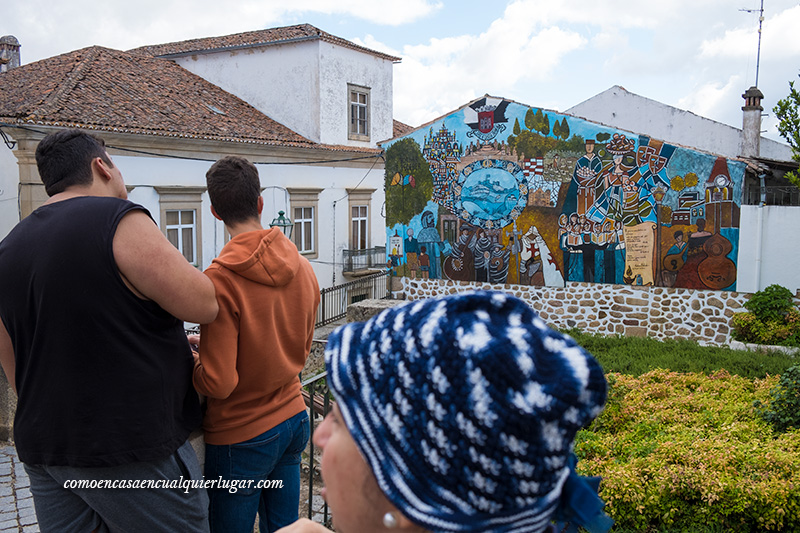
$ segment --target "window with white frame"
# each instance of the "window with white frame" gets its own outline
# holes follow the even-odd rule
[[[299,252],[308,258],[318,258],[318,200],[321,189],[307,189],[289,188],[291,216],[294,226],[292,233],[292,238]]]
[[[315,207],[294,207],[294,227],[293,234],[295,237],[295,244],[301,253],[315,252],[314,242],[315,242],[314,228],[315,216]]]
[[[200,267],[202,262],[201,231],[201,217],[202,195],[206,187],[154,187],[159,195],[161,229],[168,239],[182,254],[191,264]]]
[[[371,197],[375,189],[348,189],[349,206],[350,214],[350,249],[355,250],[364,250],[370,248],[369,222]]]
[[[369,88],[348,84],[349,122],[348,138],[354,140],[369,141],[370,99],[370,90]]]

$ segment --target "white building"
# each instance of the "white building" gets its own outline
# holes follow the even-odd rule
[[[392,103],[392,67],[400,59],[362,47],[306,24],[146,47],[124,52],[94,46],[0,72],[0,128],[12,150],[0,145],[0,238],[46,199],[33,158],[38,140],[56,128],[71,127],[89,129],[104,138],[128,185],[130,199],[147,207],[161,228],[191,262],[205,269],[227,241],[223,224],[211,216],[204,175],[212,162],[226,155],[242,155],[256,164],[261,176],[265,206],[262,222],[266,225],[283,210],[294,222],[293,240],[314,266],[321,288],[343,282],[354,269],[343,268],[344,250],[370,250],[385,245],[382,216],[384,167],[377,142],[393,136]]]
[[[630,92],[620,86],[614,86],[566,110],[566,113],[600,123],[635,132],[645,132],[649,135],[669,143],[698,149],[731,158],[742,155],[741,147],[743,130],[695,114]],[[760,143],[760,157],[781,161],[790,161],[792,155],[791,148],[787,145],[761,136]]]
[[[800,234],[794,229],[800,227],[800,209],[797,189],[782,179],[783,173],[798,166],[792,160],[791,146],[760,136],[763,94],[754,86],[743,94],[743,128],[736,128],[632,93],[619,86],[615,86],[567,110],[572,115],[620,128],[649,135],[673,143],[745,161],[748,167],[741,211],[737,290],[741,292],[757,292],[772,284],[778,284],[800,293]]]

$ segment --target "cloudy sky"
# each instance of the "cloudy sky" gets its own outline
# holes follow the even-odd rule
[[[125,50],[143,45],[220,35],[307,22],[335,35],[403,58],[394,71],[394,114],[397,119],[415,126],[428,122],[486,93],[537,107],[563,111],[617,84],[631,92],[741,128],[742,92],[755,83],[760,0],[290,0],[240,0],[224,3],[214,0],[109,0],[102,2],[83,0],[27,0],[4,3],[0,35],[15,35],[21,43],[22,64],[92,45]],[[800,0],[764,0],[764,16],[758,86],[765,95],[765,135],[780,141],[772,109],[778,99],[788,95],[788,83],[800,75]]]

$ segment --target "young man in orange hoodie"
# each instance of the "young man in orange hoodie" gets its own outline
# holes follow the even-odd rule
[[[212,214],[224,222],[232,238],[205,272],[214,283],[220,310],[216,320],[202,327],[194,371],[194,386],[209,399],[204,421],[206,447],[205,480],[226,480],[208,489],[211,531],[251,533],[257,511],[261,532],[274,531],[298,519],[300,476],[300,458],[309,438],[309,422],[298,376],[310,351],[320,294],[317,281],[311,266],[279,228],[263,229],[260,219],[263,205],[257,168],[244,158],[229,156],[217,161],[206,174]]]

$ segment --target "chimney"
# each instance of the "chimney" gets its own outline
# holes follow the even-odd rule
[[[13,36],[6,36],[0,37],[0,73],[20,66],[20,45],[17,39]]]
[[[742,157],[759,157],[760,153],[761,114],[763,110],[761,103],[764,95],[757,87],[753,86],[748,89],[742,96],[745,100],[745,104],[742,108],[743,112],[743,125],[741,135],[741,148],[740,152]]]

